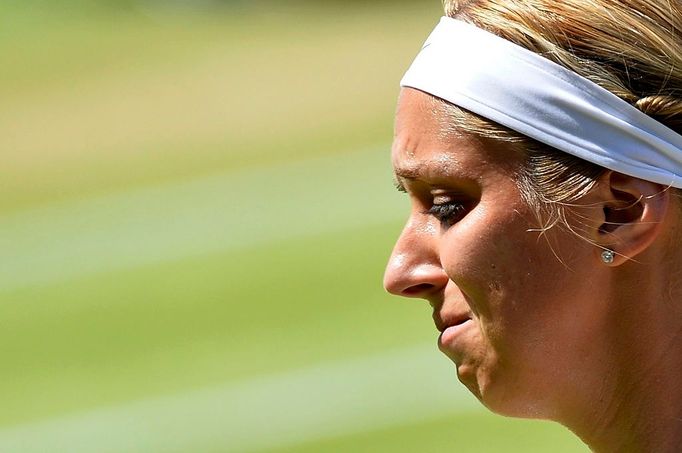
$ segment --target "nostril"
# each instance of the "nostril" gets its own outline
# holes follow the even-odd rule
[[[416,296],[428,292],[432,291],[434,288],[434,284],[422,283],[405,288],[402,292],[404,296]]]

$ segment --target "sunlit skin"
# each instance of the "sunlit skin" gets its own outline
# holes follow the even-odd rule
[[[618,305],[623,300],[654,300],[666,284],[641,278],[642,265],[618,255],[612,266],[601,263],[599,243],[615,242],[623,254],[651,262],[656,276],[656,257],[664,253],[664,227],[679,220],[664,208],[670,197],[630,211],[633,217],[660,216],[640,227],[623,228],[605,235],[610,209],[603,208],[622,192],[637,197],[636,190],[658,191],[654,184],[611,175],[605,184],[581,200],[586,207],[578,210],[583,237],[557,227],[541,235],[535,212],[521,195],[516,176],[524,158],[510,145],[444,132],[442,125],[447,113],[429,95],[406,87],[401,93],[397,111],[392,160],[398,187],[409,195],[411,212],[389,260],[384,279],[385,288],[393,294],[427,300],[432,308],[441,350],[454,362],[459,380],[491,410],[505,415],[552,419],[567,425],[593,447],[634,445],[634,421],[625,417],[628,402],[618,400],[649,379],[661,381],[655,372],[634,374],[633,359],[647,369],[654,358],[661,364],[661,344],[650,327],[643,333],[634,323],[663,322],[664,314],[657,309]],[[631,409],[634,420],[647,405],[638,403]],[[679,348],[674,361],[678,373],[682,369]],[[681,322],[667,327],[681,333]],[[670,385],[679,392],[682,403],[682,385]]]

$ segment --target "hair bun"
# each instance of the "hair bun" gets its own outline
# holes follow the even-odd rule
[[[634,105],[643,112],[674,130],[679,133],[682,133],[682,98],[666,95],[654,95],[641,98]]]

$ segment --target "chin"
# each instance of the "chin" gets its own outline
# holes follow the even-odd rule
[[[483,403],[481,388],[476,371],[475,367],[468,365],[457,365],[457,376],[459,380],[477,399]]]
[[[549,414],[539,395],[535,392],[527,389],[519,385],[520,379],[505,379],[497,378],[470,365],[459,365],[457,369],[457,374],[460,381],[487,409],[496,414],[508,417],[538,419],[547,419]]]

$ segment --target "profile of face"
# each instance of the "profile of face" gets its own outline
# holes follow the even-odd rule
[[[439,333],[438,347],[454,362],[459,379],[491,410],[507,415],[529,417],[555,417],[554,408],[567,406],[556,399],[567,398],[583,384],[600,378],[590,373],[591,365],[600,359],[594,344],[599,344],[607,315],[599,288],[608,287],[606,271],[596,266],[599,249],[575,234],[558,227],[540,234],[535,212],[524,198],[516,182],[524,157],[510,145],[446,131],[443,125],[448,121],[444,106],[423,92],[403,87],[398,105],[392,161],[399,189],[407,193],[411,202],[411,212],[388,263],[384,279],[385,288],[393,294],[427,300],[433,310],[433,318]]]

